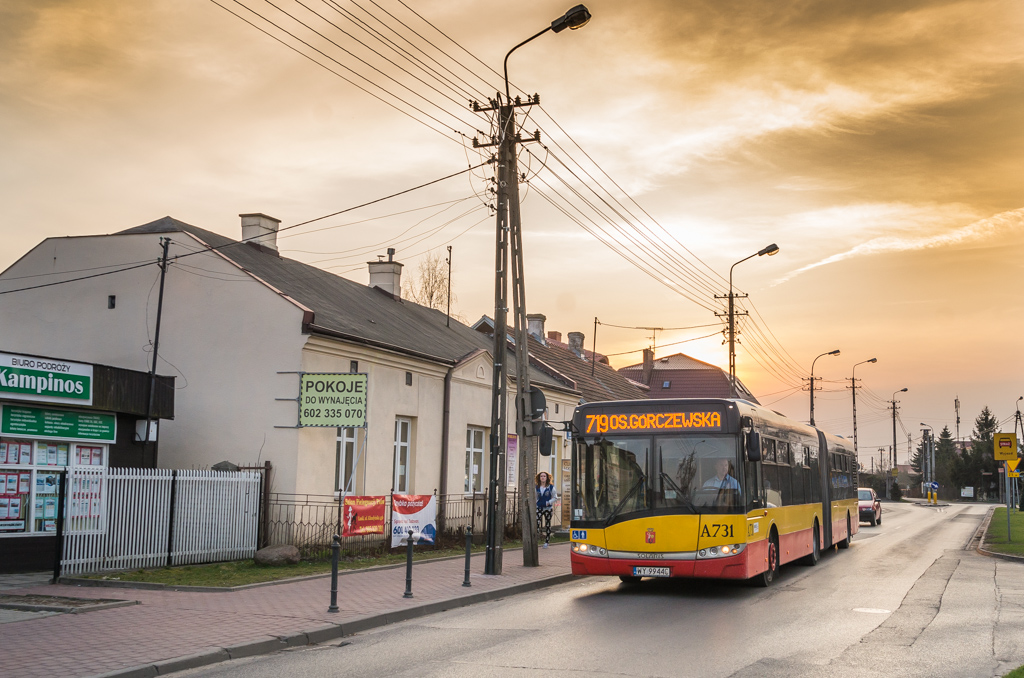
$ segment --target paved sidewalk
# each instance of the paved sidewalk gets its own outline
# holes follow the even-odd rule
[[[138,605],[78,614],[64,614],[3,624],[3,674],[20,678],[99,675],[154,676],[238,657],[324,641],[393,622],[571,580],[568,543],[540,550],[540,568],[524,568],[520,549],[504,553],[502,576],[483,575],[483,554],[472,557],[471,587],[463,587],[465,559],[417,562],[413,568],[413,599],[404,598],[405,568],[353,571],[339,576],[339,613],[329,614],[330,577],[229,592],[182,592],[51,585],[2,590],[19,594],[39,593],[82,598],[114,598],[140,601]]]

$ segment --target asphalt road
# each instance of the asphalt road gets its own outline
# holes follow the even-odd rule
[[[848,551],[828,551],[816,567],[788,565],[769,590],[732,582],[646,580],[631,587],[610,579],[593,578],[378,629],[328,644],[216,665],[179,675],[212,677],[343,676],[473,677],[542,675],[763,677],[1000,676],[1024,662],[1024,564],[986,557],[964,549],[988,510],[984,505],[965,505],[936,508],[886,504],[881,526],[863,526]]]

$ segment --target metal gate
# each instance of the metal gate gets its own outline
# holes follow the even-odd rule
[[[64,501],[66,517],[61,566],[62,575],[220,561],[253,557],[257,547],[261,473],[257,471],[222,472],[193,470],[72,468],[68,471]]]

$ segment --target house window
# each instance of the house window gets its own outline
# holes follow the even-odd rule
[[[483,492],[483,476],[485,429],[477,427],[468,427],[466,441],[466,468],[464,488],[466,494]]]
[[[411,435],[411,419],[398,417],[395,423],[394,452],[394,473],[393,492],[406,495],[410,490]]]
[[[671,382],[666,380],[667,381],[663,381],[662,388],[665,389],[666,389],[670,388]]]
[[[355,478],[357,459],[357,428],[337,428],[337,452],[336,485],[338,491],[347,494],[352,494],[356,492]]]
[[[411,386],[413,382],[413,377],[411,372],[406,372],[405,375],[405,382],[407,386]]]
[[[350,372],[353,373],[357,373],[358,371],[358,361],[356,360],[351,360],[350,363]]]
[[[555,414],[558,414],[559,412],[559,404],[557,403],[555,403]]]

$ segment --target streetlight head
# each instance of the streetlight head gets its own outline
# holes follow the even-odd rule
[[[873,358],[869,360],[866,362],[875,363],[877,362],[877,358]]]
[[[757,253],[758,256],[768,255],[769,256],[773,256],[778,253],[780,249],[777,244],[774,243],[764,248]]]
[[[831,351],[827,354],[830,355],[840,355],[840,350],[838,349]]]
[[[591,18],[591,14],[585,6],[581,4],[570,9],[561,17],[551,23],[551,30],[556,33],[560,32],[567,28],[574,30],[581,28],[589,22]]]
[[[906,387],[897,392],[906,392],[908,391],[908,387],[907,389]]]

